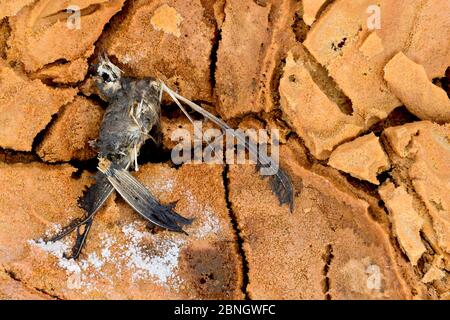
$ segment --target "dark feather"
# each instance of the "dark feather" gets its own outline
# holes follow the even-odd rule
[[[80,207],[84,209],[87,213],[87,215],[91,215],[95,213],[104,203],[112,193],[114,189],[112,185],[109,182],[106,176],[100,172],[97,172],[94,178],[96,182],[85,191],[84,195],[80,198],[78,202]]]
[[[85,210],[85,216],[82,218],[77,218],[73,220],[57,234],[48,240],[52,242],[60,240],[84,224],[86,228],[82,234],[78,229],[76,244],[73,251],[78,251],[77,257],[82,248],[76,249],[78,245],[83,245],[95,215],[112,193],[114,190],[113,186],[109,182],[106,176],[102,172],[97,172],[94,178],[95,179],[95,183],[86,189],[82,197],[81,196],[78,200],[79,207]],[[130,164],[125,161],[121,161],[126,169]]]
[[[171,97],[179,100],[185,103],[197,112],[203,115],[208,120],[214,123],[229,134],[231,134],[254,156],[258,158],[258,168],[263,167],[274,173],[269,178],[270,185],[273,192],[278,198],[281,205],[288,204],[291,212],[293,211],[294,189],[291,181],[288,175],[280,168],[274,165],[274,160],[271,158],[258,152],[257,146],[251,141],[246,139],[246,137],[239,132],[234,130],[222,120],[207,111],[198,105],[178,94],[163,84],[163,90],[167,92]]]
[[[73,246],[71,255],[64,254],[65,259],[78,259],[79,255],[80,255],[81,251],[85,244],[91,227],[92,226],[93,218],[89,218],[85,224],[84,222],[84,229],[81,229],[81,226],[78,227],[77,230],[76,238],[74,246]]]
[[[280,167],[275,175],[268,176],[270,186],[272,191],[277,197],[279,201],[281,206],[284,204],[288,204],[289,206],[290,212],[293,212],[294,206],[294,200],[293,196],[294,192],[292,183],[290,178],[285,171]],[[259,162],[256,167],[258,171],[262,165]],[[263,178],[268,177],[266,176],[261,176]]]
[[[168,230],[180,232],[184,232],[179,224],[185,225],[190,224],[192,220],[185,218],[173,211],[173,204],[165,205],[160,204],[145,186],[132,176],[128,171],[113,163],[107,165],[100,165],[99,168],[106,176],[115,189],[129,205],[143,217],[152,223]]]

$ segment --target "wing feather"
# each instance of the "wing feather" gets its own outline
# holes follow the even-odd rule
[[[257,167],[259,168],[263,167],[273,174],[269,176],[269,182],[272,190],[279,200],[281,205],[288,204],[291,212],[293,211],[294,189],[290,177],[284,170],[279,167],[274,165],[274,159],[264,154],[258,152],[258,147],[251,139],[247,139],[241,132],[234,130],[222,120],[207,111],[198,105],[175,92],[169,88],[163,83],[162,86],[163,90],[168,93],[171,98],[179,105],[178,99],[186,104],[194,110],[202,115],[207,119],[214,123],[229,134],[236,138],[238,142],[245,146],[248,151],[256,157],[257,161]]]
[[[108,180],[114,188],[130,206],[144,218],[154,224],[169,230],[179,232],[184,232],[180,224],[183,225],[190,224],[193,220],[185,218],[178,214],[173,210],[173,206],[169,205],[163,205],[159,203],[146,187],[135,178],[125,169],[113,163],[99,165],[99,170],[104,173]]]

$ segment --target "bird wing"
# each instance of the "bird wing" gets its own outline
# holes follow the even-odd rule
[[[108,160],[100,159],[99,170],[103,173],[114,188],[129,205],[145,219],[156,225],[169,230],[179,232],[184,232],[180,225],[190,224],[193,220],[185,218],[178,214],[173,209],[173,205],[164,205],[158,202],[146,187],[135,178],[124,168],[114,163],[109,162]]]
[[[163,91],[167,93],[187,116],[190,121],[193,122],[180,102],[181,101],[190,107],[195,111],[201,114],[206,118],[218,126],[228,134],[232,135],[241,144],[257,159],[257,168],[264,168],[265,176],[269,176],[269,181],[272,191],[277,197],[281,205],[288,204],[291,212],[293,211],[294,189],[290,177],[283,169],[279,167],[277,162],[271,157],[258,151],[257,145],[250,139],[246,139],[246,136],[237,130],[232,130],[232,128],[222,120],[207,111],[203,108],[172,90],[163,83],[161,81]]]

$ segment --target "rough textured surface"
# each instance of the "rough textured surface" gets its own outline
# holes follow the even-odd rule
[[[236,114],[251,111],[259,112],[261,108],[255,98],[259,88],[258,84],[259,80],[255,76],[260,74],[262,56],[261,49],[264,50],[264,45],[270,35],[269,23],[267,18],[270,12],[270,6],[259,6],[254,1],[248,0],[243,1],[239,0],[226,1],[225,12],[226,19],[222,27],[222,39],[220,48],[218,54],[218,67],[216,75],[217,80],[217,90],[223,114]],[[240,75],[240,79],[236,79],[236,75]],[[243,29],[245,32],[238,32]]]
[[[85,98],[78,96],[61,111],[55,122],[48,131],[43,140],[36,150],[41,159],[47,162],[54,162],[76,160],[87,160],[97,156],[90,146],[88,142],[95,140],[98,136],[100,125],[104,112],[102,108]]]
[[[15,72],[0,60],[0,147],[22,151],[31,151],[34,138],[50,122],[52,115],[58,112],[61,106],[71,101],[76,93],[76,89],[56,89],[48,87],[38,80],[29,80],[25,76]]]
[[[382,198],[390,212],[394,230],[399,241],[413,265],[417,265],[418,260],[426,250],[420,236],[423,224],[423,220],[413,206],[413,198],[409,195],[404,187],[395,188],[394,183],[388,183],[379,190]]]
[[[92,53],[94,43],[100,35],[104,26],[113,15],[121,9],[125,0],[114,0],[110,1],[98,0],[85,0],[63,1],[41,0],[22,10],[15,16],[10,19],[10,23],[12,30],[9,41],[8,60],[22,63],[26,72],[34,72],[46,66],[59,60],[68,61],[89,57]],[[67,26],[70,13],[64,11],[70,5],[79,6],[81,18],[80,28],[71,28]]]
[[[421,119],[426,120],[431,120],[439,122],[450,122],[450,100],[445,91],[431,83],[428,78],[424,68],[406,57],[403,53],[399,53],[385,66],[385,78],[391,91],[403,102],[410,112],[414,114]]]
[[[370,59],[383,52],[384,51],[384,47],[382,41],[382,39],[378,36],[376,32],[372,32],[366,39],[362,44],[359,49],[364,55],[366,58]]]
[[[219,111],[224,118],[238,117],[251,112],[271,111],[274,106],[273,97],[276,83],[277,73],[277,62],[284,56],[287,49],[294,40],[294,36],[290,29],[292,14],[295,10],[296,5],[293,0],[271,1],[265,1],[265,6],[251,0],[227,0],[224,8],[225,20],[221,29],[221,39],[217,53],[217,69],[215,75],[216,86],[215,90],[218,100]]]
[[[176,210],[186,217],[196,217],[195,223],[186,230],[191,236],[147,229],[145,223],[121,200],[112,198],[96,219],[87,247],[80,261],[67,260],[61,256],[70,243],[70,239],[53,243],[45,243],[40,238],[45,232],[52,233],[58,225],[66,224],[70,219],[82,214],[75,204],[87,180],[86,174],[79,181],[71,178],[74,169],[69,166],[51,166],[40,164],[20,164],[10,165],[0,164],[0,183],[6,186],[0,204],[0,265],[28,288],[37,288],[60,298],[106,298],[110,299],[125,298],[146,299],[175,298],[209,298],[224,299],[241,297],[240,288],[242,279],[240,261],[226,207],[221,167],[201,166],[185,166],[177,171],[164,165],[152,165],[142,167],[138,177],[164,204],[178,200]],[[22,198],[21,202],[14,201],[18,194]]]
[[[287,58],[283,76],[280,82],[281,107],[288,121],[296,131],[304,140],[306,145],[312,154],[319,159],[327,159],[335,146],[356,135],[363,129],[352,122],[351,117],[342,113],[338,106],[325,95],[314,81],[308,71],[304,66],[301,61],[295,61],[293,55],[289,54]]]
[[[312,25],[316,19],[316,17],[320,10],[327,0],[304,0],[303,3],[303,7],[304,13],[303,18],[306,24],[308,25]]]
[[[425,275],[422,280],[425,283],[431,283],[435,281],[439,281],[440,280],[446,276],[446,273],[440,269],[432,265]]]
[[[260,180],[251,167],[232,167],[229,174],[230,186],[230,200],[238,221],[249,266],[249,282],[248,291],[251,298],[256,299],[322,299],[328,296],[335,299],[394,298],[401,299],[409,296],[396,267],[387,238],[380,226],[371,219],[368,213],[368,204],[335,189],[330,189],[330,182],[320,176],[305,169],[295,160],[298,149],[285,148],[283,152],[286,165],[300,194],[296,199],[294,213],[289,215],[287,206],[280,208],[264,180]]]
[[[0,20],[4,17],[13,16],[17,14],[23,7],[28,5],[32,3],[34,1],[32,0],[13,0],[15,1],[7,0],[1,0],[0,3]]]
[[[449,0],[379,0],[382,29],[369,27],[377,19],[372,0],[319,0],[126,0],[0,1],[0,207],[0,299],[78,299],[101,298],[172,299],[176,298],[225,299],[233,298],[376,299],[450,299],[450,132],[448,112],[450,49]],[[280,130],[281,162],[295,183],[295,206],[292,215],[286,206],[280,207],[266,180],[258,177],[253,166],[174,165],[170,162],[171,134],[182,127],[192,132],[192,125],[166,96],[162,109],[163,138],[160,150],[150,143],[144,147],[139,158],[141,171],[135,175],[165,204],[176,202],[176,211],[195,220],[186,230],[190,235],[174,234],[149,226],[118,196],[112,196],[96,217],[87,245],[78,263],[61,257],[72,246],[73,236],[53,244],[41,240],[83,213],[76,203],[97,164],[88,142],[95,138],[106,102],[100,98],[90,68],[104,52],[129,76],[156,77],[236,128]],[[80,30],[74,13],[65,12],[69,4],[80,7]],[[203,131],[214,126],[209,122],[202,122]]]
[[[332,153],[328,162],[329,165],[337,169],[345,172],[359,179],[365,180],[375,184],[379,184],[377,177],[377,175],[389,169],[390,166],[388,158],[379,142],[379,140],[373,133],[358,138],[352,141],[339,146]]]
[[[49,297],[39,291],[28,288],[24,285],[18,280],[12,278],[11,274],[7,274],[3,271],[0,271],[0,300],[40,300],[49,299]]]
[[[172,0],[144,1],[140,0],[131,2],[125,19],[117,19],[112,24],[112,29],[102,41],[102,46],[107,53],[114,56],[128,73],[138,77],[150,76],[159,78],[171,87],[177,89],[188,98],[207,101],[211,100],[210,71],[212,43],[214,36],[215,26],[206,8],[202,6],[203,1],[198,0],[190,1],[176,1]]]
[[[334,2],[318,22],[314,24],[305,42],[307,48],[320,63],[326,67],[330,74],[339,86],[351,100],[353,105],[354,115],[368,127],[379,120],[386,118],[393,109],[401,104],[393,93],[389,91],[383,79],[383,68],[396,52],[402,51],[410,58],[424,67],[429,78],[442,77],[450,63],[450,20],[446,14],[450,9],[450,3],[445,0],[401,0],[397,1],[383,0],[378,2],[382,15],[381,30],[368,30],[367,21],[370,16],[367,12],[368,7],[374,3],[370,0],[363,0],[353,1],[339,0]],[[358,49],[371,32],[376,32],[381,39],[384,48],[383,52],[369,59]]]
[[[450,253],[450,229],[448,223],[447,218],[450,213],[449,193],[450,171],[450,163],[448,160],[450,156],[450,128],[447,126],[441,126],[427,122],[421,122],[385,130],[390,144],[403,151],[403,159],[408,160],[401,163],[407,166],[407,173],[415,190],[423,201],[432,220],[434,230],[436,233],[438,244],[445,252]],[[404,144],[403,139],[408,139],[408,143]]]
[[[424,270],[425,271],[433,266],[448,271],[450,267],[450,253],[449,248],[450,230],[448,222],[450,211],[449,197],[450,191],[449,165],[450,153],[450,129],[448,125],[441,126],[426,121],[407,124],[403,126],[390,128],[385,131],[384,135],[391,149],[390,156],[394,164],[392,175],[396,184],[403,188],[408,188],[409,198],[413,197],[413,206],[423,220],[423,226],[421,236],[423,242],[428,244]],[[449,290],[448,277],[444,277],[440,282],[434,282],[440,292]],[[411,222],[417,225],[421,224],[417,220],[408,222],[411,227]],[[433,263],[439,256],[440,264]]]
[[[69,63],[52,65],[43,69],[36,73],[33,77],[38,78],[44,81],[48,80],[53,82],[57,84],[66,84],[75,83],[79,82],[83,80],[88,70],[88,64],[85,58],[81,58]]]

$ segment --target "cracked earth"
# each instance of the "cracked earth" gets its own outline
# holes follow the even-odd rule
[[[380,0],[382,29],[369,30],[367,8],[373,4],[371,0],[262,0],[78,0],[62,1],[40,0],[0,1],[0,299],[450,299],[450,68],[450,2],[446,0]],[[171,133],[178,128],[193,128],[166,96],[163,101],[163,148],[147,144],[140,154],[141,171],[134,173],[163,204],[176,202],[176,211],[185,217],[196,218],[184,236],[148,226],[117,194],[110,198],[97,216],[83,253],[78,261],[64,259],[63,253],[70,249],[74,237],[47,244],[43,239],[83,213],[76,203],[96,169],[96,155],[88,143],[97,137],[100,123],[107,104],[99,97],[89,69],[103,51],[129,76],[155,76],[236,128],[279,129],[281,164],[292,178],[296,190],[294,212],[279,205],[266,180],[260,178],[252,165],[173,164],[170,159]],[[69,4],[80,7],[80,29],[67,28]]]

